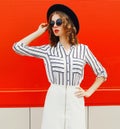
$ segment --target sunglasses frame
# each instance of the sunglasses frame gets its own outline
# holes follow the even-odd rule
[[[57,26],[61,26],[63,22],[61,18],[60,18],[55,21],[51,20],[50,22],[50,26],[53,27],[54,27],[55,23]]]

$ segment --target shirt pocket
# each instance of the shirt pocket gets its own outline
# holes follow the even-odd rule
[[[84,60],[77,58],[73,58],[72,63],[73,61],[72,66],[73,73],[77,73],[81,75],[83,74],[85,64],[86,64]]]
[[[57,56],[50,56],[50,60],[51,66],[53,72],[64,72],[64,62],[63,58],[61,58]]]

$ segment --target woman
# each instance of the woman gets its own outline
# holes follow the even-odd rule
[[[24,38],[15,44],[14,43],[13,49],[18,53],[23,55],[32,56],[44,59],[44,60],[49,81],[51,85],[48,90],[45,103],[43,115],[42,125],[41,129],[85,129],[85,116],[84,97],[90,97],[96,90],[105,80],[107,76],[107,74],[104,68],[92,53],[87,45],[82,44],[78,44],[76,35],[78,34],[79,30],[79,24],[78,19],[74,12],[69,8],[63,5],[59,4],[55,4],[48,9],[47,15],[47,19],[48,23],[42,23],[36,31]],[[87,62],[92,68],[97,77],[95,81],[90,88],[86,91],[80,87],[80,85],[84,77],[84,67]],[[28,46],[32,41],[48,30],[49,31],[50,39],[50,44],[46,45],[38,46]]]

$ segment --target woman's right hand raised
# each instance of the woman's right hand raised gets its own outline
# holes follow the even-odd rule
[[[44,33],[44,31],[45,33],[48,28],[48,23],[41,23],[38,28],[37,31],[40,35]]]

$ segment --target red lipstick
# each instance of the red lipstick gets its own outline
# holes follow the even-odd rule
[[[57,33],[60,31],[57,29],[55,29],[54,32]]]

